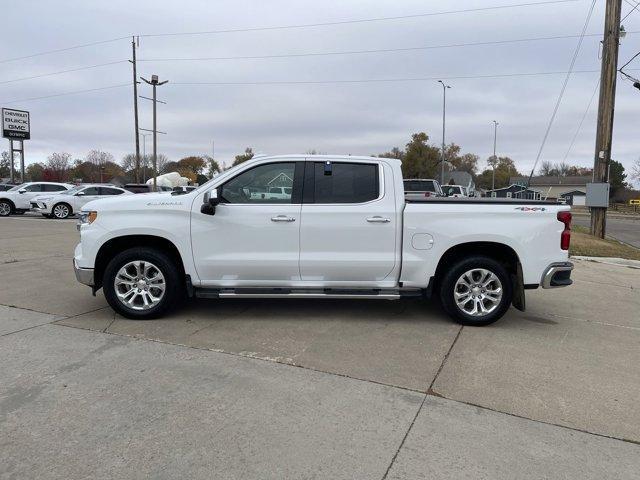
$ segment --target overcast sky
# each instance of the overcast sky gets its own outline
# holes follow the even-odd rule
[[[572,2],[338,25],[209,34],[141,37],[138,52],[139,61],[139,75],[157,74],[170,82],[159,89],[159,97],[168,103],[159,106],[158,128],[169,133],[159,138],[159,151],[174,159],[193,154],[210,154],[214,139],[216,158],[227,163],[248,146],[267,154],[308,152],[311,148],[324,153],[375,154],[406,143],[413,132],[426,131],[436,144],[442,136],[442,87],[434,80],[370,83],[238,85],[180,85],[192,82],[264,82],[459,77],[501,74],[567,71],[578,38],[391,52],[259,59],[179,61],[175,58],[253,56],[391,49],[580,34],[592,1],[578,0]],[[4,7],[0,60],[129,35],[238,29],[403,16],[524,3],[528,0],[340,0],[310,1],[112,0],[105,2],[81,0],[24,0]],[[0,63],[0,105],[31,111],[32,139],[26,144],[27,162],[42,161],[53,151],[66,151],[80,159],[93,147],[111,152],[117,159],[134,150],[132,88],[127,86],[87,93],[34,100],[30,98],[131,83],[130,40],[124,39],[88,47]],[[532,167],[564,78],[562,74],[448,80],[446,139],[485,159],[493,152],[493,119],[499,121],[498,154],[511,156],[523,173]],[[541,160],[562,161],[598,82],[599,73],[575,73],[571,78]],[[639,121],[640,92],[619,78],[613,156],[628,168],[640,155]],[[597,95],[566,161],[574,165],[593,165]],[[599,36],[585,37],[575,70],[599,70]],[[620,64],[640,50],[640,34],[629,34],[621,44]],[[602,35],[605,0],[598,0],[587,33]],[[16,82],[8,80],[117,61],[112,65]],[[151,103],[140,99],[140,127],[151,128]],[[640,31],[640,7],[623,22],[627,31]],[[139,93],[150,97],[150,87],[142,84]],[[623,2],[623,17],[632,8]],[[628,68],[640,68],[640,58]]]

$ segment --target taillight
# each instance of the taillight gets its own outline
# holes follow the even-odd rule
[[[431,192],[425,192],[424,196],[426,197],[430,197],[431,196]]]
[[[564,229],[561,235],[561,250],[568,250],[570,243],[570,231],[572,216],[571,212],[567,211],[561,211],[557,213],[557,220],[564,224]]]

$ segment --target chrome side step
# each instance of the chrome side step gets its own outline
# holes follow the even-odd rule
[[[389,300],[396,300],[406,296],[422,296],[422,291],[418,289],[412,290],[386,289],[326,289],[320,288],[316,289],[302,288],[224,288],[220,289],[204,288],[195,288],[194,295],[199,298],[291,298],[364,299]]]

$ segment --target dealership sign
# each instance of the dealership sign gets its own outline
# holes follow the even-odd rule
[[[3,108],[2,111],[2,125],[3,137],[12,140],[26,140],[30,139],[30,123],[29,112],[25,111]]]

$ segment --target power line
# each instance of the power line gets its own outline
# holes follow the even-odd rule
[[[511,78],[533,76],[546,76],[570,73],[567,71],[549,71],[547,72],[528,72],[499,74],[452,76],[414,77],[388,78],[378,79],[346,79],[330,80],[308,81],[259,81],[237,82],[172,82],[171,85],[190,86],[221,86],[266,85],[292,85],[315,84],[350,84],[373,83],[387,83],[404,82],[446,80]],[[5,101],[0,101],[0,104],[7,104],[38,100],[56,97],[79,94],[127,86],[128,84],[115,85],[92,89],[67,92],[39,97],[26,98],[17,100]],[[601,70],[575,70],[571,73],[577,74],[582,73],[599,73]],[[638,71],[639,69],[630,69],[627,71]]]
[[[485,79],[538,76],[546,76],[571,73],[599,73],[601,70],[593,69],[591,70],[558,71],[536,72],[528,72],[497,74],[475,75],[441,76],[419,77],[385,78],[377,79],[351,79],[329,80],[309,80],[297,81],[293,80],[277,81],[245,81],[223,82],[173,82],[172,85],[197,86],[217,86],[240,85],[285,85],[308,84],[379,83],[398,82],[431,81],[440,79],[445,80]]]
[[[8,80],[0,81],[0,84],[4,84],[27,80],[35,79],[40,78],[79,71],[96,68],[123,63],[127,63],[127,60],[119,60],[121,61],[116,61],[99,64],[84,66],[71,69],[53,72],[31,76]]]
[[[540,2],[531,2],[515,4],[464,9],[395,16],[360,19],[315,23],[274,26],[262,27],[256,27],[187,32],[169,32],[139,35],[142,37],[160,37],[177,36],[200,35],[231,33],[277,30],[306,28],[310,28],[328,26],[398,20],[436,16],[498,10],[512,8],[554,4],[569,3],[575,2],[581,0],[549,0]]]
[[[633,3],[628,0],[625,0],[626,3],[633,7],[621,20],[621,22],[622,22],[628,18],[640,5],[640,3]]]
[[[582,116],[575,133],[567,150],[563,158],[563,163],[565,162],[569,155],[582,128],[584,122],[587,116],[600,85],[600,80],[598,80],[595,87],[587,106],[586,110]]]
[[[121,84],[102,87],[90,89],[80,90],[49,95],[37,97],[33,97],[14,100],[6,101],[0,101],[0,104],[11,104],[24,102],[29,101],[47,99],[52,98],[79,94],[99,91],[104,90],[117,88],[131,85],[127,83],[125,84]]]
[[[387,53],[461,47],[478,46],[484,46],[531,42],[532,41],[543,41],[563,39],[581,38],[580,34],[574,35],[566,35],[500,40],[477,42],[433,45],[423,46],[380,49],[358,50],[323,52],[312,52],[264,55],[230,56],[208,57],[186,57],[164,58],[152,58],[138,59],[139,62],[189,61],[214,61],[237,60],[260,59],[285,58],[306,57],[363,54]],[[584,37],[598,37],[602,35],[595,33],[593,34],[585,34]],[[628,34],[640,33],[640,31],[629,31]]]
[[[130,38],[130,36],[125,36],[99,41],[77,45],[59,49],[44,51],[28,55],[0,60],[0,63],[5,63],[20,60],[32,58],[45,55],[78,49],[93,46],[109,43],[115,42],[121,40]]]
[[[274,30],[308,28],[337,25],[377,22],[445,15],[497,10],[503,9],[553,4],[558,4],[575,2],[581,0],[550,0],[539,2],[531,2],[508,5],[504,5],[447,11],[433,12],[419,14],[349,20],[304,24],[263,27],[255,27],[204,31],[186,32],[172,32],[138,35],[136,36],[149,38],[156,37],[198,35],[230,33],[249,32]],[[125,39],[129,39],[131,35],[124,36],[57,49],[44,51],[22,56],[0,60],[0,64],[15,61],[56,53],[114,42]]]
[[[587,28],[594,10],[595,5],[597,0],[592,0],[592,3],[590,7],[583,27],[582,32],[570,63],[569,69],[564,80],[560,93],[558,97],[551,117],[546,130],[530,175],[528,180],[527,187],[529,186],[530,182],[541,156],[558,111],[576,61],[582,45]]]

